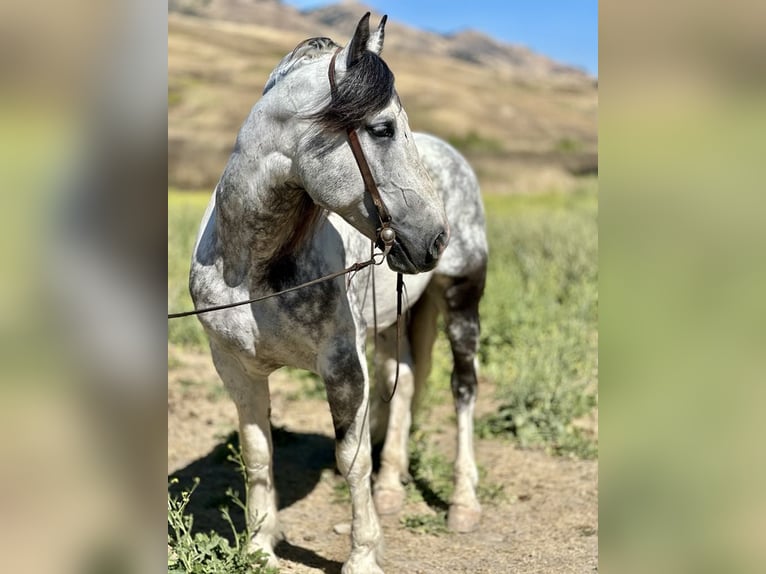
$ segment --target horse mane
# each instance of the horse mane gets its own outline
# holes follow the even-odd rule
[[[316,121],[319,127],[335,132],[358,128],[364,119],[383,109],[394,96],[394,75],[384,61],[375,52],[364,50],[347,68],[337,85],[337,91],[321,109],[309,114],[308,118]],[[263,92],[264,95],[292,71],[338,49],[340,46],[328,37],[315,37],[303,41],[284,57],[270,75]]]
[[[291,52],[284,56],[278,65],[271,73],[263,90],[262,95],[264,95],[285,76],[295,69],[320,57],[335,50],[339,47],[334,41],[326,37],[313,37],[305,40],[299,43]]]

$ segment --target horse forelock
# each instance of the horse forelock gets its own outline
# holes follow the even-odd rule
[[[326,105],[317,111],[310,113],[308,117],[316,122],[322,128],[332,131],[340,131],[358,127],[365,118],[382,110],[394,96],[394,75],[384,61],[375,53],[365,49],[361,54],[345,71],[338,82],[335,97],[330,98]],[[336,50],[341,47],[328,37],[316,37],[302,41],[290,53],[285,56],[271,73],[263,91],[264,95],[290,73]]]
[[[358,128],[365,118],[378,112],[385,108],[394,96],[394,75],[383,60],[373,52],[365,50],[358,59],[348,67],[338,83],[336,92],[327,105],[310,116],[322,127],[331,131],[341,131]]]

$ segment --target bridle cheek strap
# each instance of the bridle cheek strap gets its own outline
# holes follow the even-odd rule
[[[363,180],[365,188],[372,200],[376,210],[380,224],[377,233],[378,238],[384,246],[390,248],[395,240],[395,233],[391,226],[391,216],[383,201],[363,151],[356,129],[349,126],[346,132],[349,144]],[[343,49],[339,47],[333,54],[329,67],[328,74],[332,99],[337,98],[337,86],[335,76],[335,67],[337,55]]]
[[[380,225],[377,231],[377,237],[382,244],[386,255],[393,246],[396,237],[394,231],[391,227],[391,216],[383,201],[363,151],[356,129],[350,126],[346,131],[349,144],[363,180],[367,192],[370,196],[376,209]],[[381,397],[383,401],[387,403],[391,401],[397,389],[400,367],[400,341],[402,334],[402,299],[404,286],[402,273],[397,273],[397,280],[396,361],[396,369],[392,391],[388,398]],[[337,88],[335,76],[335,67],[337,55],[343,49],[339,46],[333,54],[328,72],[332,100],[337,97]],[[374,333],[376,351],[374,356],[377,361],[377,341],[378,335],[374,270],[372,274],[372,289]],[[377,365],[374,373],[377,378]],[[374,243],[370,249],[374,249]]]

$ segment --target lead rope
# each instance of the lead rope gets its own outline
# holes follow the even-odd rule
[[[403,284],[403,275],[397,272],[397,308],[396,331],[396,349],[395,356],[396,366],[395,375],[392,392],[388,398],[382,395],[379,397],[386,403],[390,403],[394,396],[397,389],[400,370],[400,352],[401,330],[402,302]],[[377,318],[376,287],[374,270],[371,270],[372,303],[373,311],[374,346],[373,359],[373,378],[376,388],[378,385],[378,335]],[[371,253],[374,253],[374,241],[371,244]]]
[[[393,398],[397,389],[400,370],[400,346],[402,326],[402,307],[403,277],[403,273],[397,273],[397,307],[396,330],[396,364],[395,377],[392,391],[390,396],[386,402],[389,403]]]
[[[342,270],[330,274],[277,292],[245,300],[182,312],[168,313],[168,319],[172,319],[196,315],[216,311],[223,310],[254,303],[285,294],[348,274],[353,274],[352,277],[359,271],[371,265],[380,265],[386,258],[393,244],[384,243],[384,249],[382,253],[371,255],[370,259],[362,262],[358,262]]]
[[[386,403],[390,403],[394,396],[397,389],[400,370],[400,352],[401,330],[403,279],[402,273],[397,273],[397,307],[396,330],[396,347],[395,356],[396,366],[395,375],[392,392],[387,398],[381,394],[379,398]],[[374,270],[371,270],[372,303],[373,311],[373,326],[374,334],[373,341],[374,345],[373,360],[373,379],[377,388],[378,384],[378,333],[377,314],[376,291],[375,275]],[[374,253],[374,241],[371,244],[371,253]]]

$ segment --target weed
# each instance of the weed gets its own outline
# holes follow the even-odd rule
[[[400,520],[401,525],[414,533],[437,535],[450,533],[446,525],[446,512],[441,512],[434,514],[419,514],[403,516]]]
[[[200,382],[197,380],[193,380],[186,378],[179,378],[178,381],[182,388],[186,389],[195,387],[200,385]]]
[[[447,510],[454,486],[454,469],[452,464],[440,453],[428,444],[427,437],[422,431],[415,431],[411,439],[410,450],[410,472],[413,480],[406,486],[407,497],[410,502],[422,500],[436,510]],[[479,465],[479,486],[477,490],[477,495],[481,504],[495,504],[506,499],[503,485],[490,482],[487,477],[487,471]]]
[[[568,137],[564,137],[557,141],[555,145],[555,151],[566,153],[571,153],[579,151],[583,148],[582,143],[575,139]]]
[[[189,491],[182,491],[180,498],[172,497],[168,492],[168,574],[217,574],[224,572],[235,574],[276,574],[276,569],[267,566],[268,556],[261,550],[249,551],[248,546],[251,537],[260,526],[260,521],[246,525],[244,531],[238,531],[231,517],[228,507],[220,507],[222,516],[231,529],[234,543],[233,547],[227,539],[215,532],[192,534],[193,516],[186,514],[186,509],[194,492],[200,483],[197,477]],[[246,471],[241,455],[232,445],[228,445],[230,452],[228,460],[235,463],[244,477]],[[228,489],[226,495],[233,504],[245,511],[246,505],[234,490]],[[247,499],[247,481],[245,480],[245,499]],[[178,479],[172,479],[170,483],[175,483]]]
[[[453,489],[453,467],[442,454],[430,448],[428,444],[426,435],[421,431],[415,431],[410,440],[410,472],[415,486],[425,502],[434,509],[447,510]]]
[[[505,485],[500,483],[491,482],[488,478],[486,469],[479,465],[478,469],[479,473],[479,482],[476,493],[479,500],[482,505],[495,505],[508,500],[508,497],[505,491]]]
[[[332,487],[333,491],[332,499],[333,503],[340,504],[347,504],[351,502],[350,490],[347,483],[345,479],[336,479],[333,483]]]
[[[191,258],[197,231],[210,194],[190,193],[171,191],[168,196],[168,310],[172,312],[189,310],[193,307],[188,288],[188,280]],[[192,316],[168,321],[168,342],[181,346],[202,349],[208,345],[202,328],[197,318]]]
[[[595,457],[597,449],[591,438],[572,425],[572,421],[596,408],[598,295],[597,290],[597,233],[595,193],[582,192],[567,198],[564,203],[544,204],[537,199],[529,201],[527,207],[489,212],[488,223],[491,255],[486,294],[482,304],[482,334],[480,356],[484,375],[496,383],[500,408],[477,423],[478,436],[512,436],[524,447],[540,446],[556,454]]]
[[[459,135],[453,135],[448,138],[448,142],[455,147],[465,153],[494,152],[499,152],[504,150],[502,143],[498,140],[483,136],[473,130],[467,133]]]

